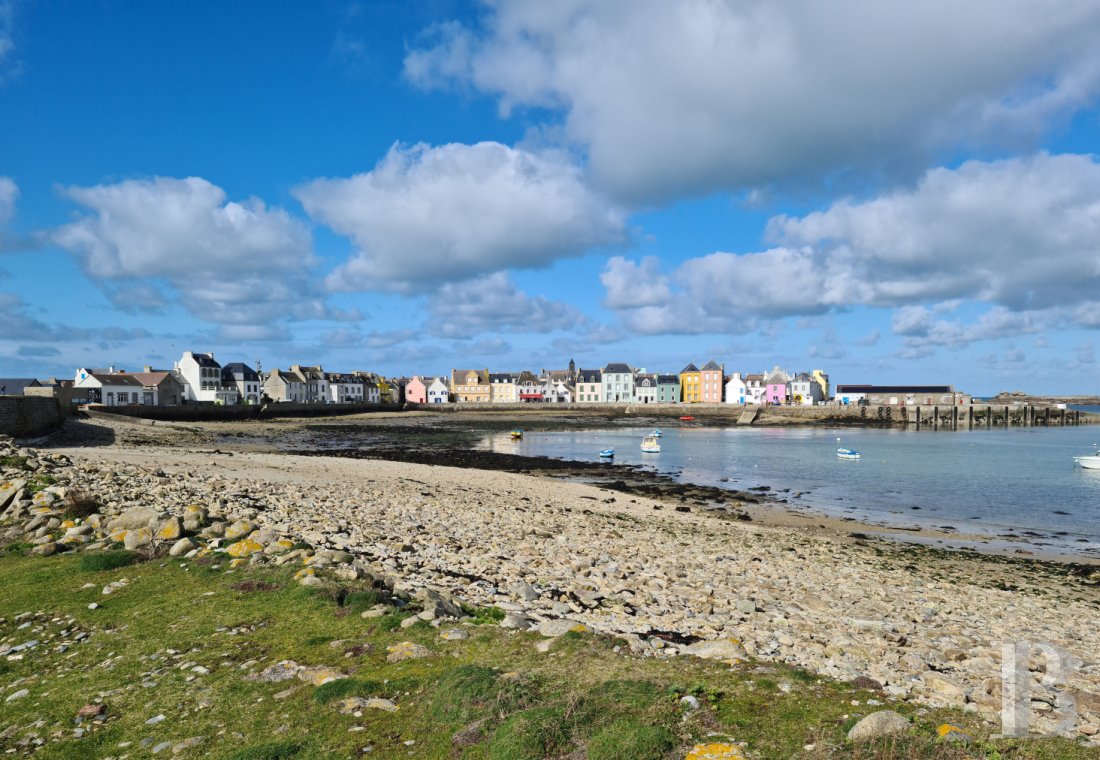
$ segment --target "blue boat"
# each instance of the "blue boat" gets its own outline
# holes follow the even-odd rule
[[[861,454],[855,450],[844,448],[837,448],[836,453],[838,458],[852,460],[857,460],[861,458]]]
[[[659,438],[663,436],[663,432],[659,429],[655,429],[651,434],[653,436]]]
[[[599,452],[599,458],[609,459],[614,457],[614,449],[606,449]]]

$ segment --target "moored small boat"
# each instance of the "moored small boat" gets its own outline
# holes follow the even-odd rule
[[[613,458],[614,456],[614,449],[608,448],[610,449],[601,450],[599,453],[599,457],[604,459]]]
[[[519,439],[523,437],[523,431],[519,429],[513,429],[510,433],[511,438],[515,439]]]
[[[857,460],[861,458],[861,454],[855,450],[844,448],[838,448],[836,451],[837,457],[842,459]]]
[[[1074,459],[1076,464],[1086,469],[1095,469],[1100,470],[1100,451],[1096,455],[1091,455],[1075,456]]]
[[[659,429],[654,429],[651,435],[655,437],[659,438],[663,436],[663,432]]]
[[[692,421],[695,419],[694,416],[686,415],[685,416],[681,416],[680,415],[679,420],[684,421]]]
[[[656,436],[650,435],[644,437],[641,446],[641,451],[644,453],[660,453],[661,449],[660,445]]]

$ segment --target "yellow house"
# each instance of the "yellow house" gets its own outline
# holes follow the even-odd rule
[[[685,403],[698,403],[702,400],[701,395],[701,372],[693,363],[686,366],[679,375],[681,388],[681,401]]]
[[[381,403],[394,403],[396,402],[393,385],[387,380],[379,376],[376,381],[379,392],[379,398]]]
[[[829,376],[819,369],[813,369],[811,377],[813,382],[817,383],[821,389],[821,400],[827,400],[830,398],[829,392],[830,388],[829,380]]]
[[[452,369],[450,391],[457,403],[491,403],[491,387],[488,370],[466,370]]]

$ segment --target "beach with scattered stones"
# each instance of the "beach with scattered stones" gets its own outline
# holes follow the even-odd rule
[[[302,585],[369,579],[424,606],[418,618],[438,624],[465,615],[462,605],[499,608],[506,614],[499,625],[557,636],[578,627],[623,638],[635,653],[656,657],[696,656],[731,662],[748,657],[794,665],[828,677],[870,685],[888,696],[924,705],[958,707],[995,721],[1000,713],[1001,653],[1005,641],[1047,642],[1081,660],[1064,684],[1043,683],[1042,658],[1032,661],[1032,719],[1035,730],[1049,728],[1067,693],[1076,699],[1078,735],[1100,743],[1100,614],[1100,571],[1063,572],[1050,564],[953,554],[875,541],[853,540],[734,520],[700,511],[679,511],[674,503],[587,485],[524,475],[393,462],[202,449],[182,436],[171,449],[127,442],[122,435],[113,445],[44,449],[0,439],[0,459],[22,465],[0,467],[0,542],[28,541],[39,556],[119,547],[178,558],[211,557],[228,567],[264,563],[293,566]],[[32,655],[37,643],[4,639],[0,656]],[[96,512],[66,520],[74,495],[96,503]],[[0,701],[19,699],[19,693],[0,681]],[[68,643],[81,634],[59,622]],[[377,705],[348,705],[349,709],[386,709]]]

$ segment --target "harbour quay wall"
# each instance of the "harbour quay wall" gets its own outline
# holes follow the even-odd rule
[[[632,416],[676,419],[682,416],[692,416],[701,421],[718,419],[736,421],[747,411],[757,411],[757,422],[773,422],[781,425],[785,421],[804,423],[808,421],[852,421],[868,417],[879,419],[873,407],[864,415],[860,410],[867,407],[840,406],[746,406],[735,404],[711,403],[676,404],[586,403],[461,403],[437,404],[408,404],[410,409],[442,413],[487,412],[508,413],[520,415],[547,413],[590,414],[594,416]]]
[[[50,397],[22,396],[0,396],[0,433],[15,438],[32,438],[52,432],[60,426],[63,418],[59,402],[56,398]]]
[[[453,414],[470,413],[490,413],[511,414],[517,417],[552,413],[614,417],[678,418],[689,415],[702,422],[737,423],[746,411],[755,414],[751,425],[823,425],[916,426],[918,418],[920,429],[966,429],[982,427],[1003,427],[1007,426],[1064,425],[1100,423],[1100,416],[1047,406],[1007,406],[983,404],[947,405],[867,405],[825,405],[813,406],[793,405],[679,404],[569,403],[452,403],[408,405],[410,409]]]

